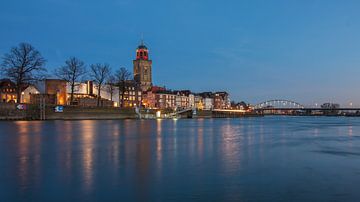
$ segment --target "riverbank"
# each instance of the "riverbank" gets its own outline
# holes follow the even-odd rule
[[[123,109],[112,107],[89,107],[69,106],[65,106],[61,112],[55,112],[55,106],[47,106],[41,111],[38,105],[24,105],[20,106],[15,104],[0,104],[0,120],[105,120],[128,119],[139,119],[140,117],[143,119],[155,119],[157,110],[151,109],[143,109],[138,112],[134,109]],[[246,113],[235,113],[231,112],[221,113],[208,110],[197,110],[195,114],[191,111],[177,115],[177,118],[234,118],[254,116],[263,116],[258,114]],[[170,118],[166,115],[171,112],[162,109],[160,118]]]

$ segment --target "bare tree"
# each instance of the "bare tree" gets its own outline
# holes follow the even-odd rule
[[[33,46],[27,43],[21,43],[16,47],[11,48],[10,52],[4,55],[3,60],[1,67],[1,73],[15,83],[16,87],[17,99],[17,103],[20,103],[21,99],[21,92],[22,88],[25,84],[29,84],[37,81],[43,79],[46,71],[44,67],[46,60],[41,56],[40,52],[36,50]]]
[[[130,79],[131,75],[131,74],[126,68],[122,67],[120,69],[116,71],[115,75],[116,81],[117,86],[119,90],[119,103],[121,103],[121,107],[124,107],[124,97],[126,90],[126,82]]]
[[[93,81],[97,84],[98,91],[97,100],[97,106],[100,106],[101,92],[103,85],[107,80],[110,74],[111,70],[109,65],[107,64],[101,64],[97,63],[99,64],[92,64],[91,67],[91,77]]]
[[[106,90],[109,92],[110,96],[110,100],[113,101],[113,95],[115,91],[116,85],[116,79],[114,75],[110,75],[108,78],[106,84],[107,82]]]
[[[59,68],[55,70],[55,75],[59,78],[66,81],[70,84],[71,89],[70,96],[70,105],[73,104],[75,87],[79,85],[79,83],[85,74],[86,72],[86,67],[84,62],[79,59],[74,57],[70,57],[69,59],[65,61],[65,65],[60,67]]]

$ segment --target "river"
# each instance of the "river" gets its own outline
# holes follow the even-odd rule
[[[0,122],[0,201],[359,201],[360,195],[360,119],[341,117],[289,117],[275,116],[233,119],[190,119],[168,120],[95,120],[73,121],[30,121]]]

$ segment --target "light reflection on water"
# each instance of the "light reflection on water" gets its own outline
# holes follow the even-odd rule
[[[231,119],[167,120],[80,121],[18,122],[0,122],[0,201],[155,201],[219,201],[260,200],[289,201],[293,200],[304,201],[308,200],[317,201],[353,201],[360,197],[357,188],[360,184],[360,119],[328,117],[319,118],[313,117],[266,117],[264,118]]]

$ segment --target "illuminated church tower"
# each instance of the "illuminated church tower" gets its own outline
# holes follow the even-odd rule
[[[136,51],[136,60],[133,61],[134,66],[133,70],[134,74],[134,80],[139,84],[140,84],[142,91],[146,91],[150,89],[152,85],[152,62],[149,58],[149,52],[147,47],[145,46],[143,40],[140,45],[138,47]]]

